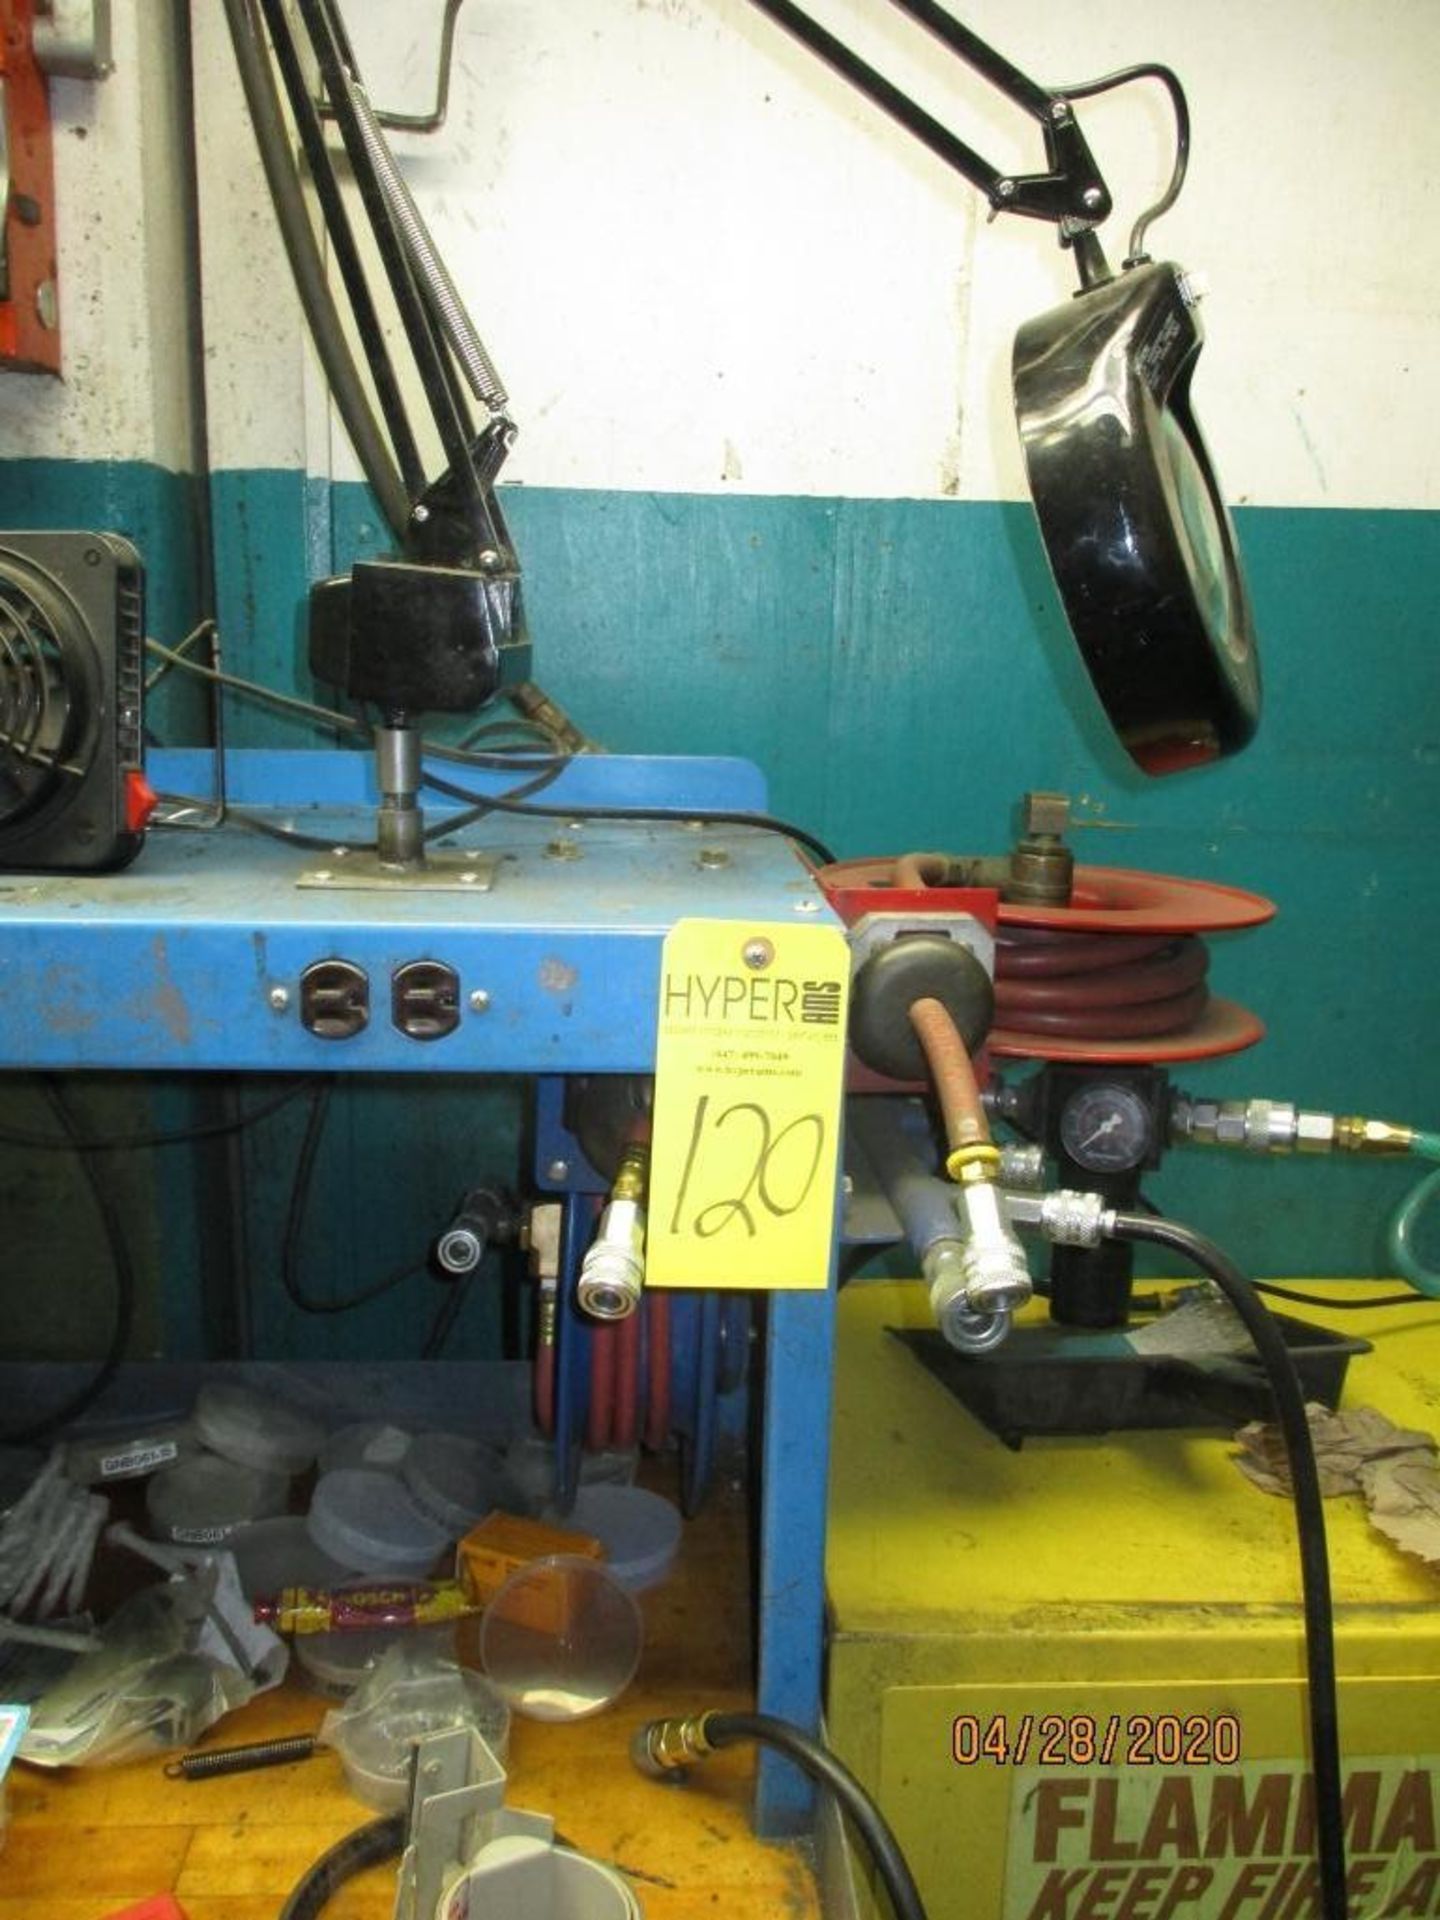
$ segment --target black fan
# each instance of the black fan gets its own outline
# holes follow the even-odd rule
[[[0,871],[98,871],[122,867],[138,854],[153,797],[144,779],[141,718],[144,629],[144,575],[140,557],[128,541],[111,533],[0,533]]]

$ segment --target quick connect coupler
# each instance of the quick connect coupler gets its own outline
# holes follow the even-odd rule
[[[921,1263],[936,1321],[948,1342],[963,1352],[988,1351],[1008,1335],[1012,1313],[1030,1299],[1033,1288],[1024,1250],[1011,1227],[998,1180],[1000,1152],[990,1143],[977,1143],[952,1150],[945,1170],[955,1182],[956,1237],[933,1242]]]
[[[595,1238],[583,1257],[576,1296],[581,1309],[595,1318],[612,1322],[630,1317],[639,1305],[644,1281],[645,1207],[649,1155],[647,1146],[632,1143],[625,1150]]]

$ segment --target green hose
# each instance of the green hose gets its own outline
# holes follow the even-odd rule
[[[1427,1297],[1440,1299],[1440,1270],[1426,1266],[1417,1256],[1414,1244],[1416,1227],[1420,1216],[1440,1191],[1440,1167],[1436,1167],[1418,1183],[1399,1207],[1392,1219],[1389,1232],[1389,1248],[1398,1272],[1419,1292]],[[1416,1131],[1411,1142],[1410,1153],[1434,1161],[1440,1161],[1440,1134]]]

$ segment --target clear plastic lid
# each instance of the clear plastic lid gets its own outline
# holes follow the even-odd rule
[[[390,1474],[375,1469],[346,1468],[324,1475],[316,1484],[307,1523],[311,1540],[327,1555],[363,1574],[405,1578],[424,1578],[452,1536],[447,1530],[419,1508],[402,1482]]]
[[[398,1645],[427,1645],[438,1658],[453,1657],[456,1622],[446,1622],[424,1627],[395,1627],[295,1635],[291,1643],[297,1665],[311,1689],[334,1701],[348,1698],[391,1649]]]
[[[519,1500],[516,1510],[539,1516],[552,1504],[556,1489],[555,1442],[537,1433],[525,1433],[508,1441],[503,1456],[506,1478]],[[636,1449],[582,1453],[580,1461],[580,1484],[630,1484],[634,1479],[638,1457]]]
[[[683,1524],[680,1512],[672,1502],[643,1488],[596,1484],[580,1489],[565,1524],[600,1541],[606,1550],[606,1566],[610,1574],[633,1593],[661,1583],[671,1571],[680,1543]]]
[[[146,1492],[147,1511],[157,1537],[189,1545],[214,1545],[227,1541],[241,1526],[283,1512],[289,1494],[285,1476],[262,1473],[212,1454],[200,1453],[157,1472],[149,1481]]]
[[[480,1658],[487,1677],[517,1712],[541,1720],[571,1720],[594,1714],[618,1699],[636,1675],[643,1644],[643,1626],[637,1601],[597,1561],[565,1554],[536,1560],[514,1572],[485,1610],[480,1629]]]
[[[192,1418],[202,1440],[214,1453],[261,1471],[295,1476],[312,1466],[324,1437],[322,1425],[283,1403],[240,1384],[213,1381],[199,1389]]]
[[[433,1432],[417,1436],[407,1452],[401,1469],[404,1482],[418,1505],[456,1539],[497,1508],[514,1509],[517,1500],[499,1452],[476,1441],[453,1433]]]
[[[313,1542],[303,1515],[284,1515],[248,1524],[237,1529],[225,1544],[235,1557],[242,1590],[248,1600],[269,1596],[293,1586],[328,1589],[355,1579],[354,1570],[331,1557]]]
[[[346,1425],[329,1435],[320,1449],[317,1463],[321,1475],[347,1468],[368,1468],[395,1473],[400,1472],[414,1436],[407,1430],[383,1421],[366,1421]]]

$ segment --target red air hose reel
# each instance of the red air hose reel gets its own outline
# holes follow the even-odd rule
[[[1232,1001],[1210,995],[1206,981],[1209,957],[1203,936],[1264,924],[1277,910],[1264,896],[1217,884],[1125,869],[1077,866],[1068,904],[1047,906],[1007,901],[992,892],[995,941],[995,1015],[986,1044],[993,1055],[1081,1063],[1140,1062],[1162,1064],[1224,1056],[1255,1044],[1265,1032],[1259,1018]],[[846,923],[856,924],[869,913],[901,911],[921,923],[927,911],[938,915],[975,909],[977,889],[895,884],[899,868],[908,880],[925,871],[925,861],[905,857],[843,861],[822,869],[819,878]]]

